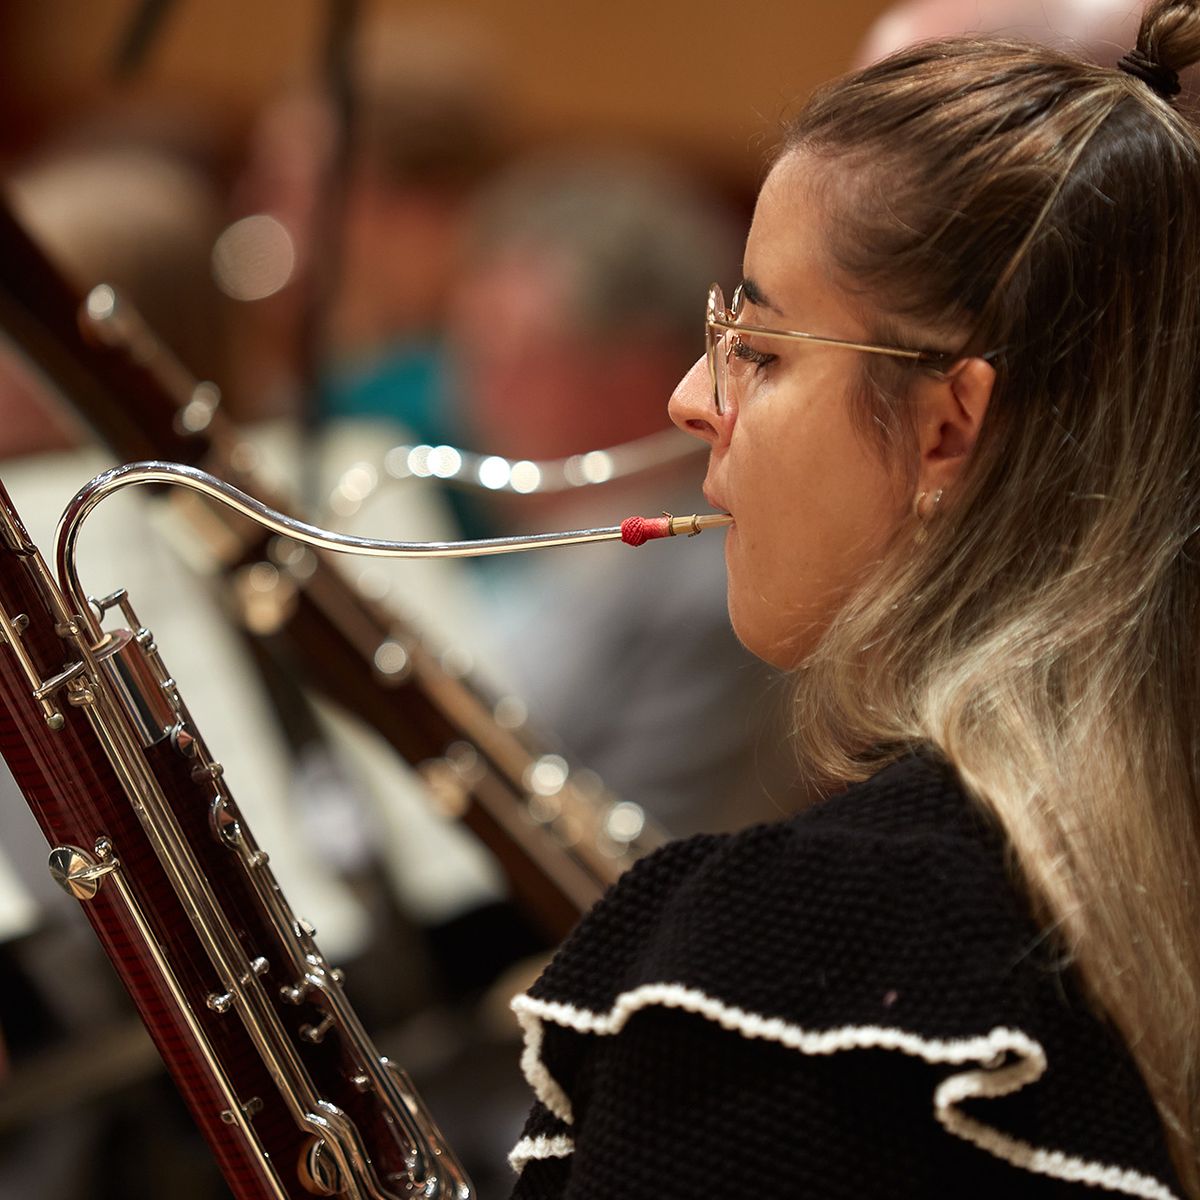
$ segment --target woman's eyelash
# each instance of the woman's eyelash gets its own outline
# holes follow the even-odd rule
[[[732,351],[733,356],[743,361],[751,363],[761,368],[776,360],[777,355],[758,350],[739,338],[734,343]]]

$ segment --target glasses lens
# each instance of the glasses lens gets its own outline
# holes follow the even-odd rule
[[[706,333],[707,360],[713,387],[713,401],[718,414],[725,413],[728,385],[728,332],[714,322],[726,319],[726,308],[722,291],[718,284],[713,284],[709,292],[707,308]]]

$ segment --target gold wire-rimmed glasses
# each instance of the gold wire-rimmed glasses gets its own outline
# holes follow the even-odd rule
[[[726,308],[722,289],[715,283],[709,288],[706,317],[706,356],[713,389],[713,401],[718,415],[726,411],[730,377],[735,371],[731,364],[741,363],[751,365],[755,353],[741,341],[742,334],[750,334],[770,338],[805,341],[812,344],[836,347],[904,359],[939,370],[946,370],[955,360],[955,356],[947,353],[900,348],[820,336],[804,332],[741,324],[739,320],[744,301],[743,284],[734,291],[731,307]]]

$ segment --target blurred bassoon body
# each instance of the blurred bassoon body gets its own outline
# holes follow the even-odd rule
[[[255,609],[247,631],[277,649],[319,690],[374,729],[423,776],[436,802],[462,820],[502,863],[516,897],[554,938],[562,935],[634,858],[663,839],[635,805],[615,801],[590,775],[574,772],[523,726],[522,706],[511,698],[490,696],[396,614],[362,597],[326,556],[190,496],[181,507],[234,591],[252,589]],[[215,387],[195,381],[111,289],[99,286],[83,301],[61,277],[7,211],[0,207],[0,325],[122,459],[164,459],[199,466],[280,508],[247,467],[241,439],[219,411]]]

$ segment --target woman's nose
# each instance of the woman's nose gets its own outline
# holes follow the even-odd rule
[[[713,398],[712,385],[706,358],[702,355],[679,382],[670,399],[668,407],[669,417],[678,428],[703,440],[715,447],[727,441],[732,424],[731,414],[717,414]]]

